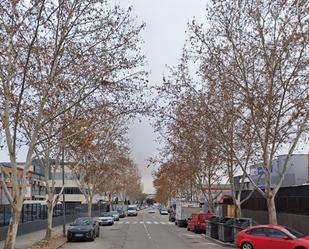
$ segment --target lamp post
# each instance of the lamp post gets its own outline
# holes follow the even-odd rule
[[[62,185],[63,189],[62,196],[63,197],[62,200],[62,204],[63,220],[63,235],[65,238],[66,234],[66,215],[65,198],[65,191],[64,187],[65,183],[65,177],[64,160],[64,145],[62,148]]]

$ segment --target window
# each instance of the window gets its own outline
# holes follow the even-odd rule
[[[257,229],[253,229],[247,232],[249,234],[253,236],[267,236],[264,228],[255,228]]]
[[[301,238],[307,236],[304,234],[289,228],[285,227],[286,228],[282,230],[287,234],[290,234],[288,235],[292,238]]]
[[[282,239],[287,237],[288,236],[284,233],[276,229],[267,229],[268,236],[272,238],[277,238]]]

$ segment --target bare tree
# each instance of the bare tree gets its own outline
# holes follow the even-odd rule
[[[265,183],[265,189],[260,188],[244,169],[244,172],[254,186],[267,201],[269,221],[272,225],[277,223],[275,203],[275,197],[283,182],[285,174],[288,170],[288,161],[305,133],[309,118],[308,107],[308,11],[309,4],[304,1],[257,1],[253,2],[245,1],[213,1],[212,5],[208,10],[208,18],[211,28],[205,30],[204,26],[193,23],[191,30],[193,34],[191,40],[196,52],[195,56],[201,59],[200,75],[211,74],[216,78],[219,74],[240,93],[235,98],[242,103],[243,109],[241,113],[242,118],[250,125],[250,131],[256,140],[254,149],[264,171],[263,179]],[[287,153],[283,166],[279,171],[279,179],[276,183],[271,180],[272,160],[286,147]],[[234,159],[237,154],[237,147],[233,147]],[[208,67],[211,60],[215,67]]]
[[[4,1],[0,2],[0,30],[1,34],[0,43],[0,72],[1,116],[2,126],[5,132],[5,139],[12,167],[12,193],[2,184],[11,205],[12,215],[4,248],[14,248],[18,224],[24,196],[24,191],[26,184],[26,176],[31,165],[34,150],[38,142],[39,131],[50,122],[58,117],[91,95],[99,99],[102,94],[116,102],[121,98],[133,100],[129,93],[140,91],[145,75],[140,69],[143,63],[144,58],[139,49],[139,34],[145,25],[135,25],[135,20],[130,16],[131,9],[124,11],[118,6],[110,7],[109,2],[76,0],[70,1]],[[21,182],[17,176],[17,147],[23,145],[27,147],[26,161]],[[55,98],[63,105],[52,115],[44,115],[50,98]]]

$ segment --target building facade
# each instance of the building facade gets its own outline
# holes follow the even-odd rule
[[[281,187],[297,186],[307,184],[309,183],[309,154],[293,154],[288,161],[287,168],[288,166],[288,170],[285,176]],[[271,173],[271,177],[272,187],[277,186],[284,168],[284,163],[288,155],[280,155],[272,161]],[[265,186],[265,176],[262,164],[257,164],[250,167],[250,176],[255,183],[262,188]],[[252,183],[250,182],[248,178],[245,178],[244,185],[245,183],[244,190],[252,190],[254,187]],[[236,189],[238,190],[240,187],[242,176],[238,176],[233,179],[235,179]]]
[[[5,183],[10,193],[12,190],[12,171],[11,164],[9,163],[3,162],[5,163],[0,163],[0,164],[3,169],[4,173],[0,172],[2,178],[2,173],[3,175]],[[28,173],[26,179],[27,180],[27,184],[25,190],[25,200],[31,200],[32,198],[32,181],[34,173],[33,174],[33,169],[31,168]],[[2,186],[0,184],[0,205],[5,205],[9,204],[8,198],[7,197]],[[18,163],[17,166],[17,177],[19,178],[22,176],[23,172],[24,164],[22,163]]]

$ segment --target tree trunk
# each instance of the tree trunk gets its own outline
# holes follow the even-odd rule
[[[241,218],[242,216],[241,204],[240,200],[236,199],[234,203],[235,203],[235,217],[237,218]]]
[[[52,230],[53,214],[53,206],[52,202],[48,202],[47,209],[48,207],[47,213],[48,211],[47,218],[47,224],[45,238],[46,240],[50,240],[52,236]]]
[[[92,213],[92,200],[87,203],[88,205],[88,216],[91,217]]]
[[[275,195],[269,195],[271,196],[267,196],[267,202],[268,212],[268,216],[269,224],[277,225],[277,218],[275,202]]]
[[[17,209],[13,210],[13,208],[11,212],[12,214],[8,230],[4,247],[4,249],[13,249],[15,248],[16,238],[19,222],[21,212],[22,211]]]

